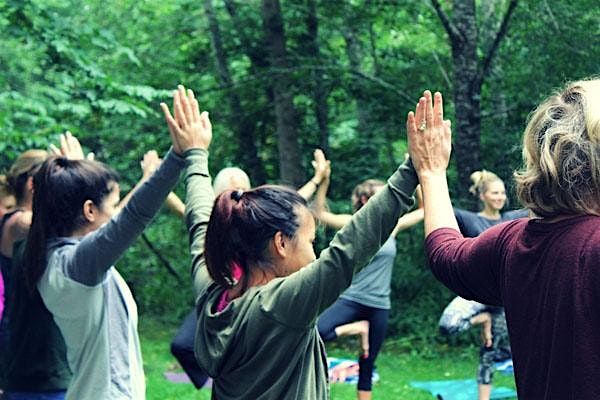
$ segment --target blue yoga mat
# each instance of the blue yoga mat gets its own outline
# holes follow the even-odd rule
[[[410,382],[410,386],[428,391],[439,399],[448,400],[478,400],[477,382],[473,379],[466,380],[454,380],[432,381],[414,381]],[[503,399],[516,398],[517,392],[507,387],[494,387],[492,388],[491,399]]]

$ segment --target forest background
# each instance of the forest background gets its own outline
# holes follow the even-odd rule
[[[512,172],[521,166],[521,136],[527,116],[540,100],[567,81],[600,73],[600,9],[595,1],[439,0],[247,0],[117,0],[87,1],[45,0],[0,0],[0,171],[5,171],[22,150],[49,147],[65,129],[74,133],[87,149],[121,173],[123,194],[141,177],[139,162],[144,152],[154,148],[164,155],[170,140],[158,106],[179,82],[194,89],[203,109],[209,110],[214,129],[210,168],[213,173],[226,166],[238,166],[248,171],[254,185],[272,181],[298,186],[312,176],[310,162],[314,148],[321,147],[332,162],[331,209],[349,213],[351,188],[366,178],[387,178],[402,160],[406,151],[405,117],[424,89],[439,90],[445,95],[447,117],[453,120],[454,154],[449,173],[454,204],[475,210],[479,205],[468,192],[470,172],[484,168],[495,172],[507,181],[511,208],[519,207],[512,192]],[[165,211],[117,264],[133,291],[142,315],[175,326],[193,303],[184,223]],[[423,229],[419,226],[398,234],[399,253],[393,280],[393,308],[389,332],[402,347],[428,349],[419,345],[437,339],[438,315],[453,295],[434,280],[423,259]],[[333,232],[320,227],[317,250],[325,247]]]

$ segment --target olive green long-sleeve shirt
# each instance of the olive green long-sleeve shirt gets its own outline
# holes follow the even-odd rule
[[[213,202],[213,196],[207,164],[208,152],[197,149],[186,152],[186,221],[189,232],[194,283],[198,296],[197,302],[198,322],[195,345],[196,357],[199,363],[214,379],[212,397],[219,400],[236,399],[329,399],[325,349],[315,325],[318,315],[334,302],[349,285],[355,272],[365,266],[389,236],[398,219],[413,204],[412,195],[417,184],[417,177],[410,163],[402,165],[388,181],[388,185],[369,201],[335,237],[315,262],[288,276],[274,279],[265,285],[249,288],[241,297],[234,299],[222,312],[214,312],[215,306],[224,290],[211,280],[205,267],[204,253],[204,238]]]

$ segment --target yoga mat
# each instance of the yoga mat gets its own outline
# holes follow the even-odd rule
[[[477,382],[473,379],[455,380],[431,381],[414,381],[410,382],[410,386],[428,391],[439,400],[478,400]],[[507,387],[501,387],[493,386],[491,395],[491,399],[503,399],[516,398],[517,392]]]

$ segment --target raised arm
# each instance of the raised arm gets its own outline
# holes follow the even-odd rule
[[[184,178],[186,191],[185,208],[185,220],[189,235],[189,243],[192,260],[191,273],[196,293],[200,292],[210,281],[205,265],[204,250],[205,235],[212,208],[214,197],[210,176],[208,170],[208,151],[212,138],[212,127],[207,112],[200,113],[198,103],[190,90],[187,97],[180,87],[179,96],[175,96],[174,108],[175,118],[171,117],[166,105],[162,104],[170,130],[177,132],[182,130],[195,138],[193,145],[188,147],[184,154],[186,167]]]
[[[389,237],[399,216],[413,205],[412,194],[417,184],[417,177],[409,160],[388,180],[388,184],[366,203],[335,236],[328,248],[323,251],[318,259],[306,267],[286,278],[275,280],[269,288],[271,292],[263,308],[275,318],[283,323],[301,328],[305,328],[314,322],[319,314],[336,300],[344,289],[350,285],[354,273],[364,267]]]
[[[450,121],[443,119],[443,103],[442,96],[439,92],[435,94],[435,103],[432,107],[432,99],[431,92],[425,91],[424,96],[420,98],[415,113],[410,112],[407,118],[407,128],[409,140],[409,153],[417,172],[423,193],[425,228],[426,236],[436,229],[446,227],[458,230],[458,226],[454,214],[449,194],[446,173],[449,161],[451,148],[451,134]]]
[[[180,98],[186,95],[185,90],[181,85],[174,96],[175,119],[172,117],[166,105],[161,104],[166,118],[173,146],[154,174],[135,191],[127,205],[107,223],[98,229],[84,237],[75,248],[73,259],[68,265],[70,276],[81,283],[93,285],[102,281],[106,271],[135,240],[159,210],[166,197],[176,183],[185,162],[182,156],[188,150],[199,147],[205,142],[197,135],[196,128],[201,122],[193,118],[192,110],[197,108],[197,104],[190,90],[187,95],[188,101],[182,106]]]
[[[307,183],[297,190],[298,194],[306,200],[308,200],[311,198],[315,191],[322,183],[325,178],[326,169],[329,167],[329,161],[325,157],[324,152],[320,149],[316,149],[314,152],[314,160],[312,161],[312,165],[314,169],[314,175]]]
[[[335,229],[340,229],[350,221],[352,215],[348,214],[335,214],[327,211],[326,197],[330,182],[330,178],[331,168],[329,163],[325,170],[322,182],[317,191],[314,204],[315,215],[319,221]]]

